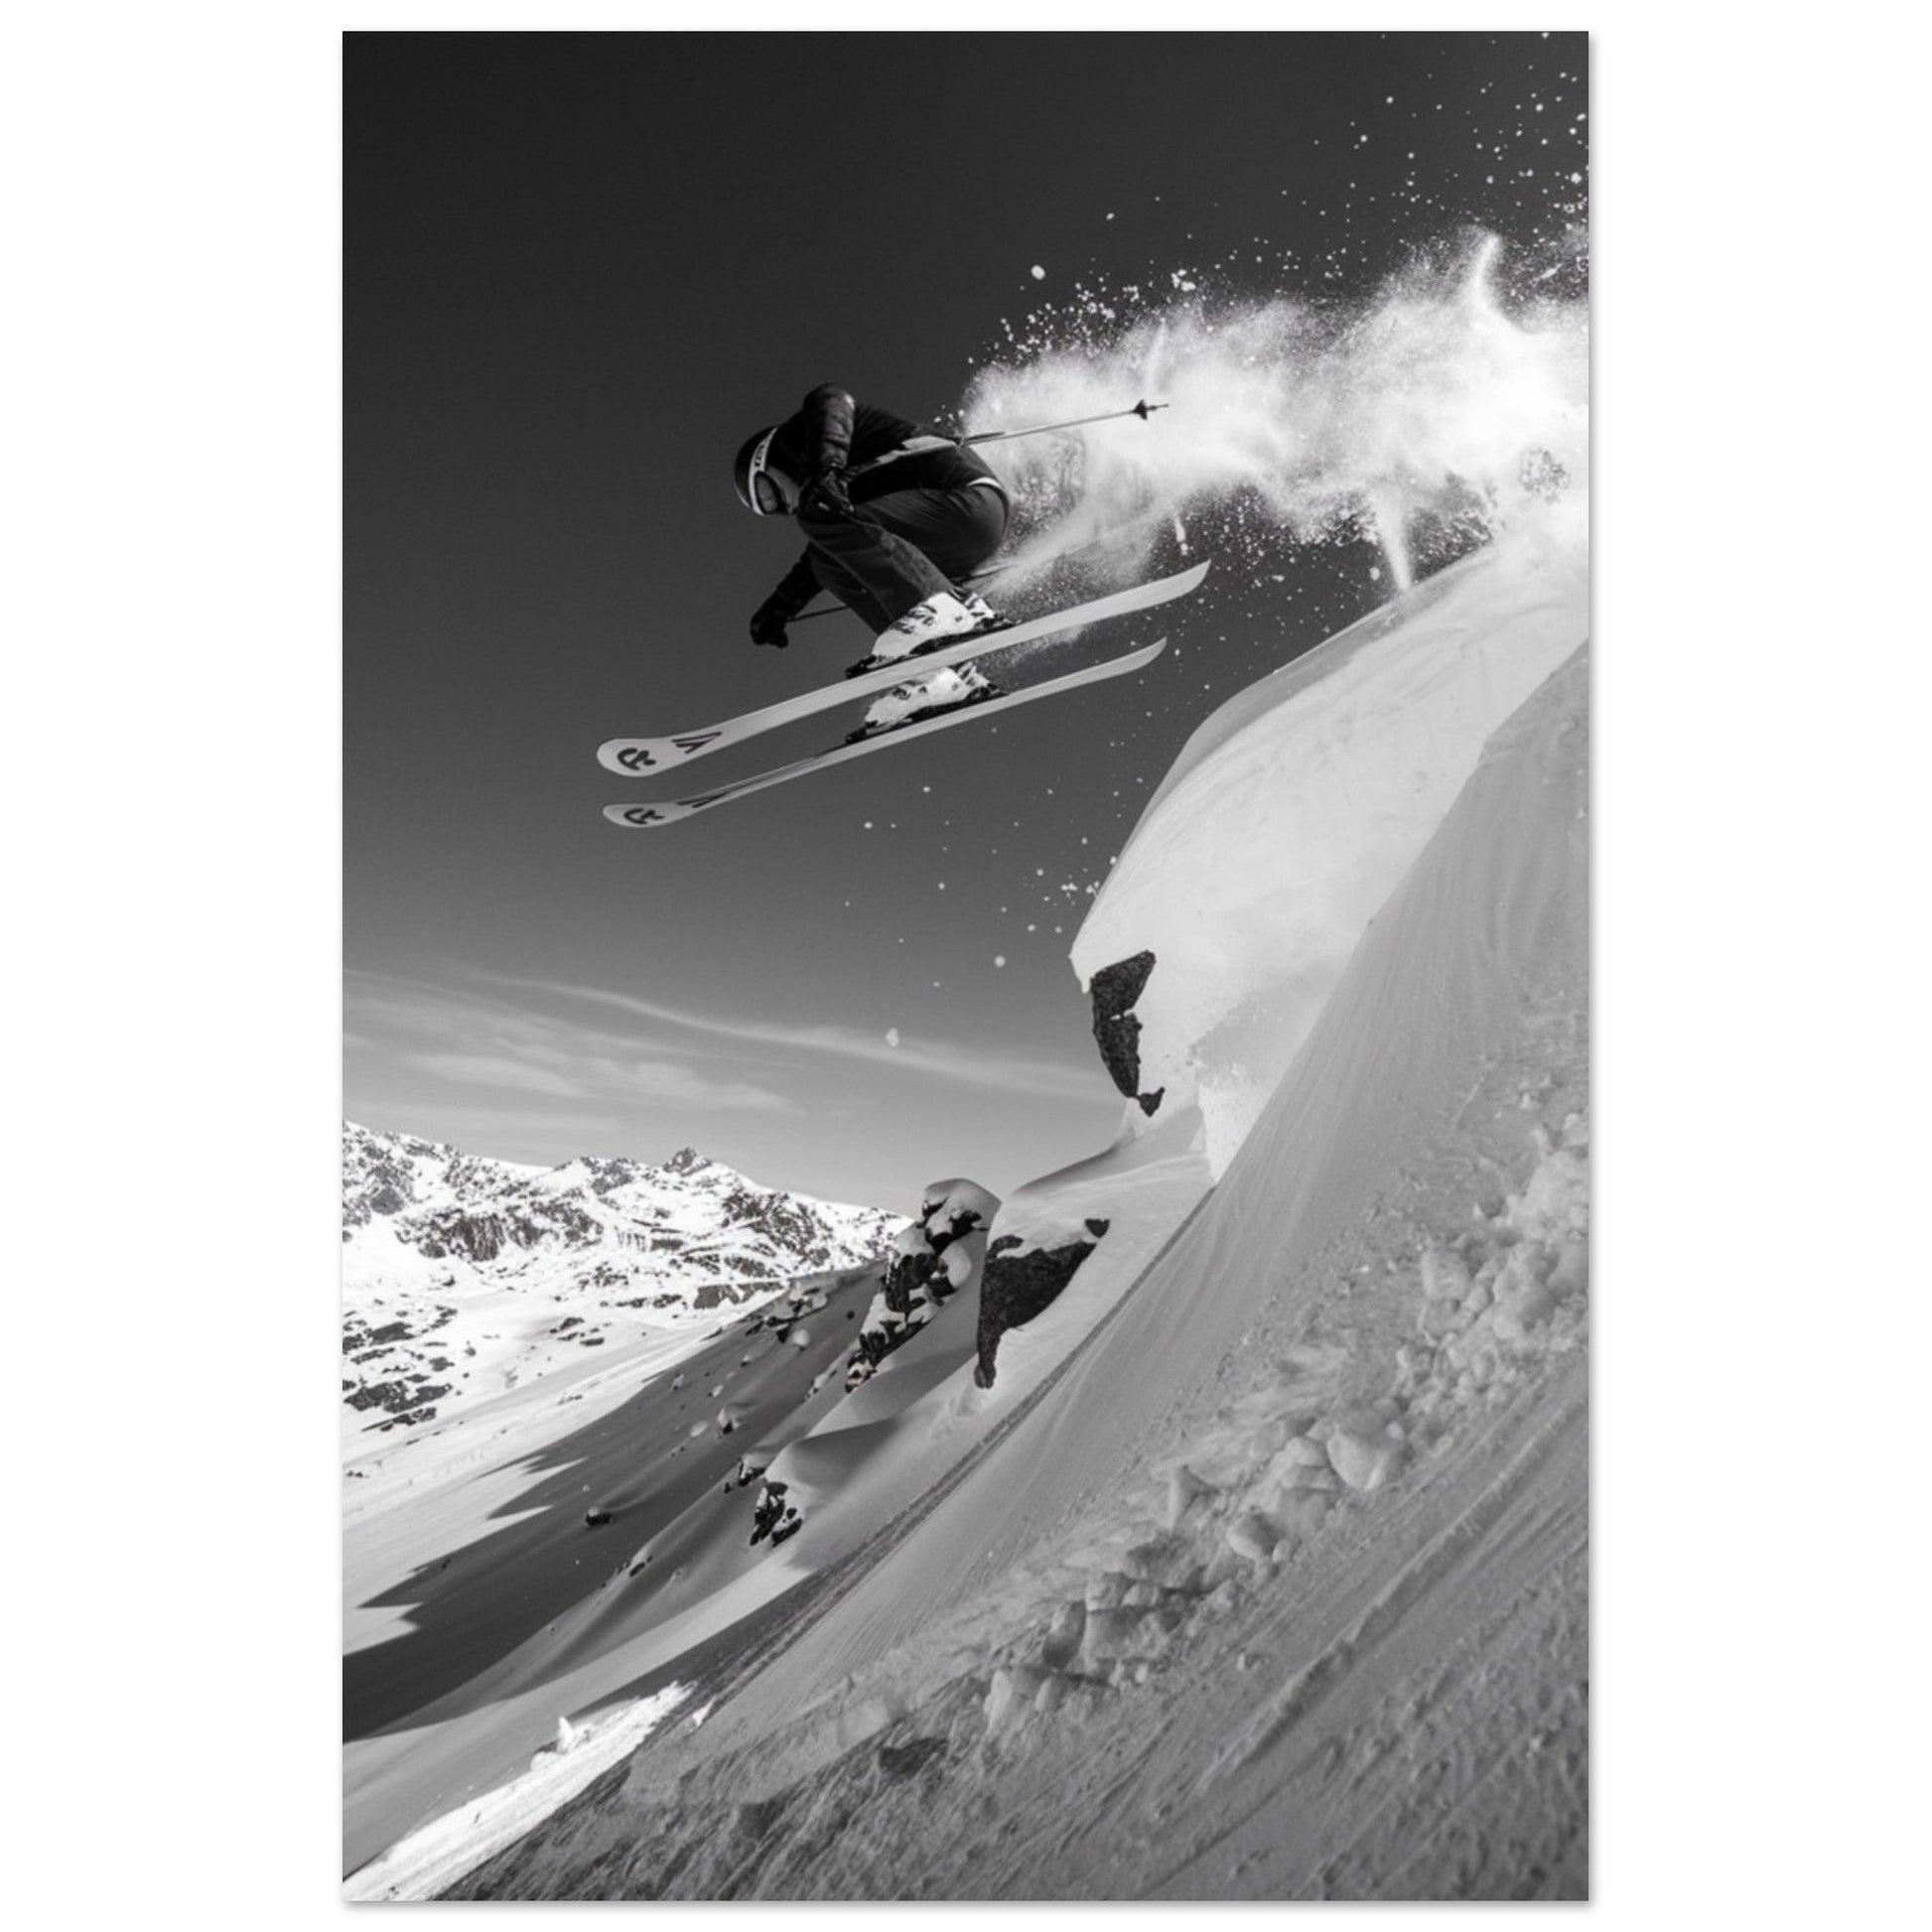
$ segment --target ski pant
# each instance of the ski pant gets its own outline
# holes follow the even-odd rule
[[[980,484],[943,489],[911,488],[865,499],[852,518],[800,515],[797,523],[808,544],[807,554],[820,586],[855,612],[876,634],[927,598],[956,588],[995,553],[1006,532],[1007,504],[999,492]]]

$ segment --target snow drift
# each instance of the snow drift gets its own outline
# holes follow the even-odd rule
[[[1575,517],[1560,505],[1244,693],[1201,727],[1157,794],[1072,949],[1126,1106],[1115,1145],[1002,1202],[922,1327],[849,1391],[815,1360],[766,1372],[796,1392],[757,1461],[800,1518],[780,1547],[751,1544],[750,1492],[682,1498],[641,1565],[615,1573],[501,1663],[350,1752],[350,1865],[523,1767],[565,1719],[598,1724],[675,1682],[706,1718],[660,1727],[630,1760],[456,1887],[473,1896],[1581,1896],[1585,1888],[1585,1399],[1587,1323],[1585,761],[1587,578]]]
[[[1197,730],[1159,789],[1075,941],[1071,961],[1086,982],[1121,959],[1150,958],[1136,1002],[1140,1087],[1165,1092],[1164,1108],[1198,1107],[1208,1169],[1221,1175],[1320,1013],[1360,938],[1475,767],[1487,736],[1577,647],[1586,593],[1585,566],[1574,548],[1526,537],[1507,548],[1483,550],[1241,694]],[[1144,1132],[1149,1110],[1136,1105],[1127,1124]]]

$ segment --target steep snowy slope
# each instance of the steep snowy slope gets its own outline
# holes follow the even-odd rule
[[[345,1510],[345,1735],[364,1739],[443,1700],[468,1708],[488,1701],[490,1673],[615,1573],[621,1579],[666,1526],[687,1515],[737,1528],[746,1520],[761,1443],[822,1389],[842,1390],[844,1368],[880,1281],[877,1267],[806,1279],[792,1292],[716,1331],[621,1344],[458,1416],[424,1435],[395,1465],[351,1484]],[[541,1643],[542,1674],[560,1671],[556,1643]]]
[[[1116,1146],[1009,1199],[988,1231],[986,1273],[869,1383],[808,1416],[771,1463],[803,1515],[782,1550],[748,1552],[741,1524],[680,1545],[684,1589],[614,1578],[528,1644],[486,1711],[457,1708],[350,1759],[363,1845],[381,1845],[550,1742],[557,1727],[678,1681],[707,1721],[662,1728],[630,1763],[461,1887],[483,1895],[1048,1896],[1576,1895],[1582,1887],[1583,1347],[1585,1329],[1584,755],[1586,580],[1579,534],[1550,530],[1481,552],[1244,695],[1201,729],[1155,800],[1075,945],[1127,1115]],[[357,1877],[355,1896],[409,1892],[408,1847]]]
[[[1267,1897],[1579,1897],[1587,1891],[1587,1147],[1584,658],[1580,653],[1512,719],[1350,963],[1297,1060],[1211,1198],[999,1439],[828,1605],[801,1614],[778,1658],[734,1683],[700,1729],[673,1727],[609,1784],[457,1888],[461,1895]]]

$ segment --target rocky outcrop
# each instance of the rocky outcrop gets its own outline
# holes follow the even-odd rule
[[[1091,1239],[1075,1240],[1057,1247],[1026,1249],[1021,1236],[1006,1236],[995,1241],[989,1249],[982,1282],[977,1336],[978,1362],[975,1379],[982,1389],[994,1385],[997,1345],[1003,1333],[1035,1317],[1056,1299],[1111,1225],[1106,1219],[1091,1218],[1083,1224]]]
[[[1156,964],[1156,955],[1148,949],[1096,971],[1089,988],[1093,1006],[1093,1032],[1105,1067],[1119,1090],[1152,1116],[1161,1104],[1165,1089],[1141,1093],[1139,1045],[1142,1024],[1133,1011]]]
[[[947,1252],[967,1237],[985,1230],[999,1209],[999,1199],[970,1181],[955,1180],[931,1184],[922,1196],[919,1220],[902,1231],[897,1240],[884,1283],[884,1304],[895,1313],[909,1317],[918,1301],[940,1302],[961,1285],[959,1265],[946,1262]]]
[[[937,1271],[937,1258],[930,1246],[914,1252],[895,1254],[890,1261],[885,1278],[883,1292],[887,1308],[901,1316],[910,1315],[915,1298],[920,1296]]]
[[[459,1253],[474,1263],[485,1263],[498,1258],[505,1245],[508,1233],[503,1218],[495,1214],[474,1214],[460,1209],[430,1217],[416,1244],[426,1259],[444,1259]]]
[[[785,1500],[788,1485],[782,1481],[766,1480],[754,1504],[753,1529],[749,1542],[754,1546],[767,1538],[775,1545],[786,1540],[802,1526],[802,1519],[796,1507]]]

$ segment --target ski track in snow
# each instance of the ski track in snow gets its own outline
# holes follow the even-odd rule
[[[724,1897],[1574,1897],[1586,1894],[1585,1414],[1587,1354],[1588,1112],[1584,954],[1586,586],[1571,531],[1478,554],[1210,718],[1160,791],[1074,948],[1083,976],[1147,944],[1158,960],[1139,1006],[1144,1084],[1171,1090],[1152,1118],[1130,1104],[1115,1148],[1014,1195],[990,1230],[1041,1251],[1101,1217],[1109,1226],[1046,1312],[1001,1338],[992,1388],[972,1381],[974,1291],[956,1294],[852,1393],[816,1382],[764,1441],[804,1524],[781,1550],[747,1545],[748,1493],[695,1504],[649,1539],[680,1576],[622,1571],[470,1689],[350,1754],[369,1849],[556,1728],[675,1673],[708,1722],[674,1724],[506,1851],[483,1842],[448,1895]],[[1319,893],[1236,891],[1243,856],[1253,879],[1327,877]],[[1220,871],[1202,859],[1244,829],[1254,842]]]

